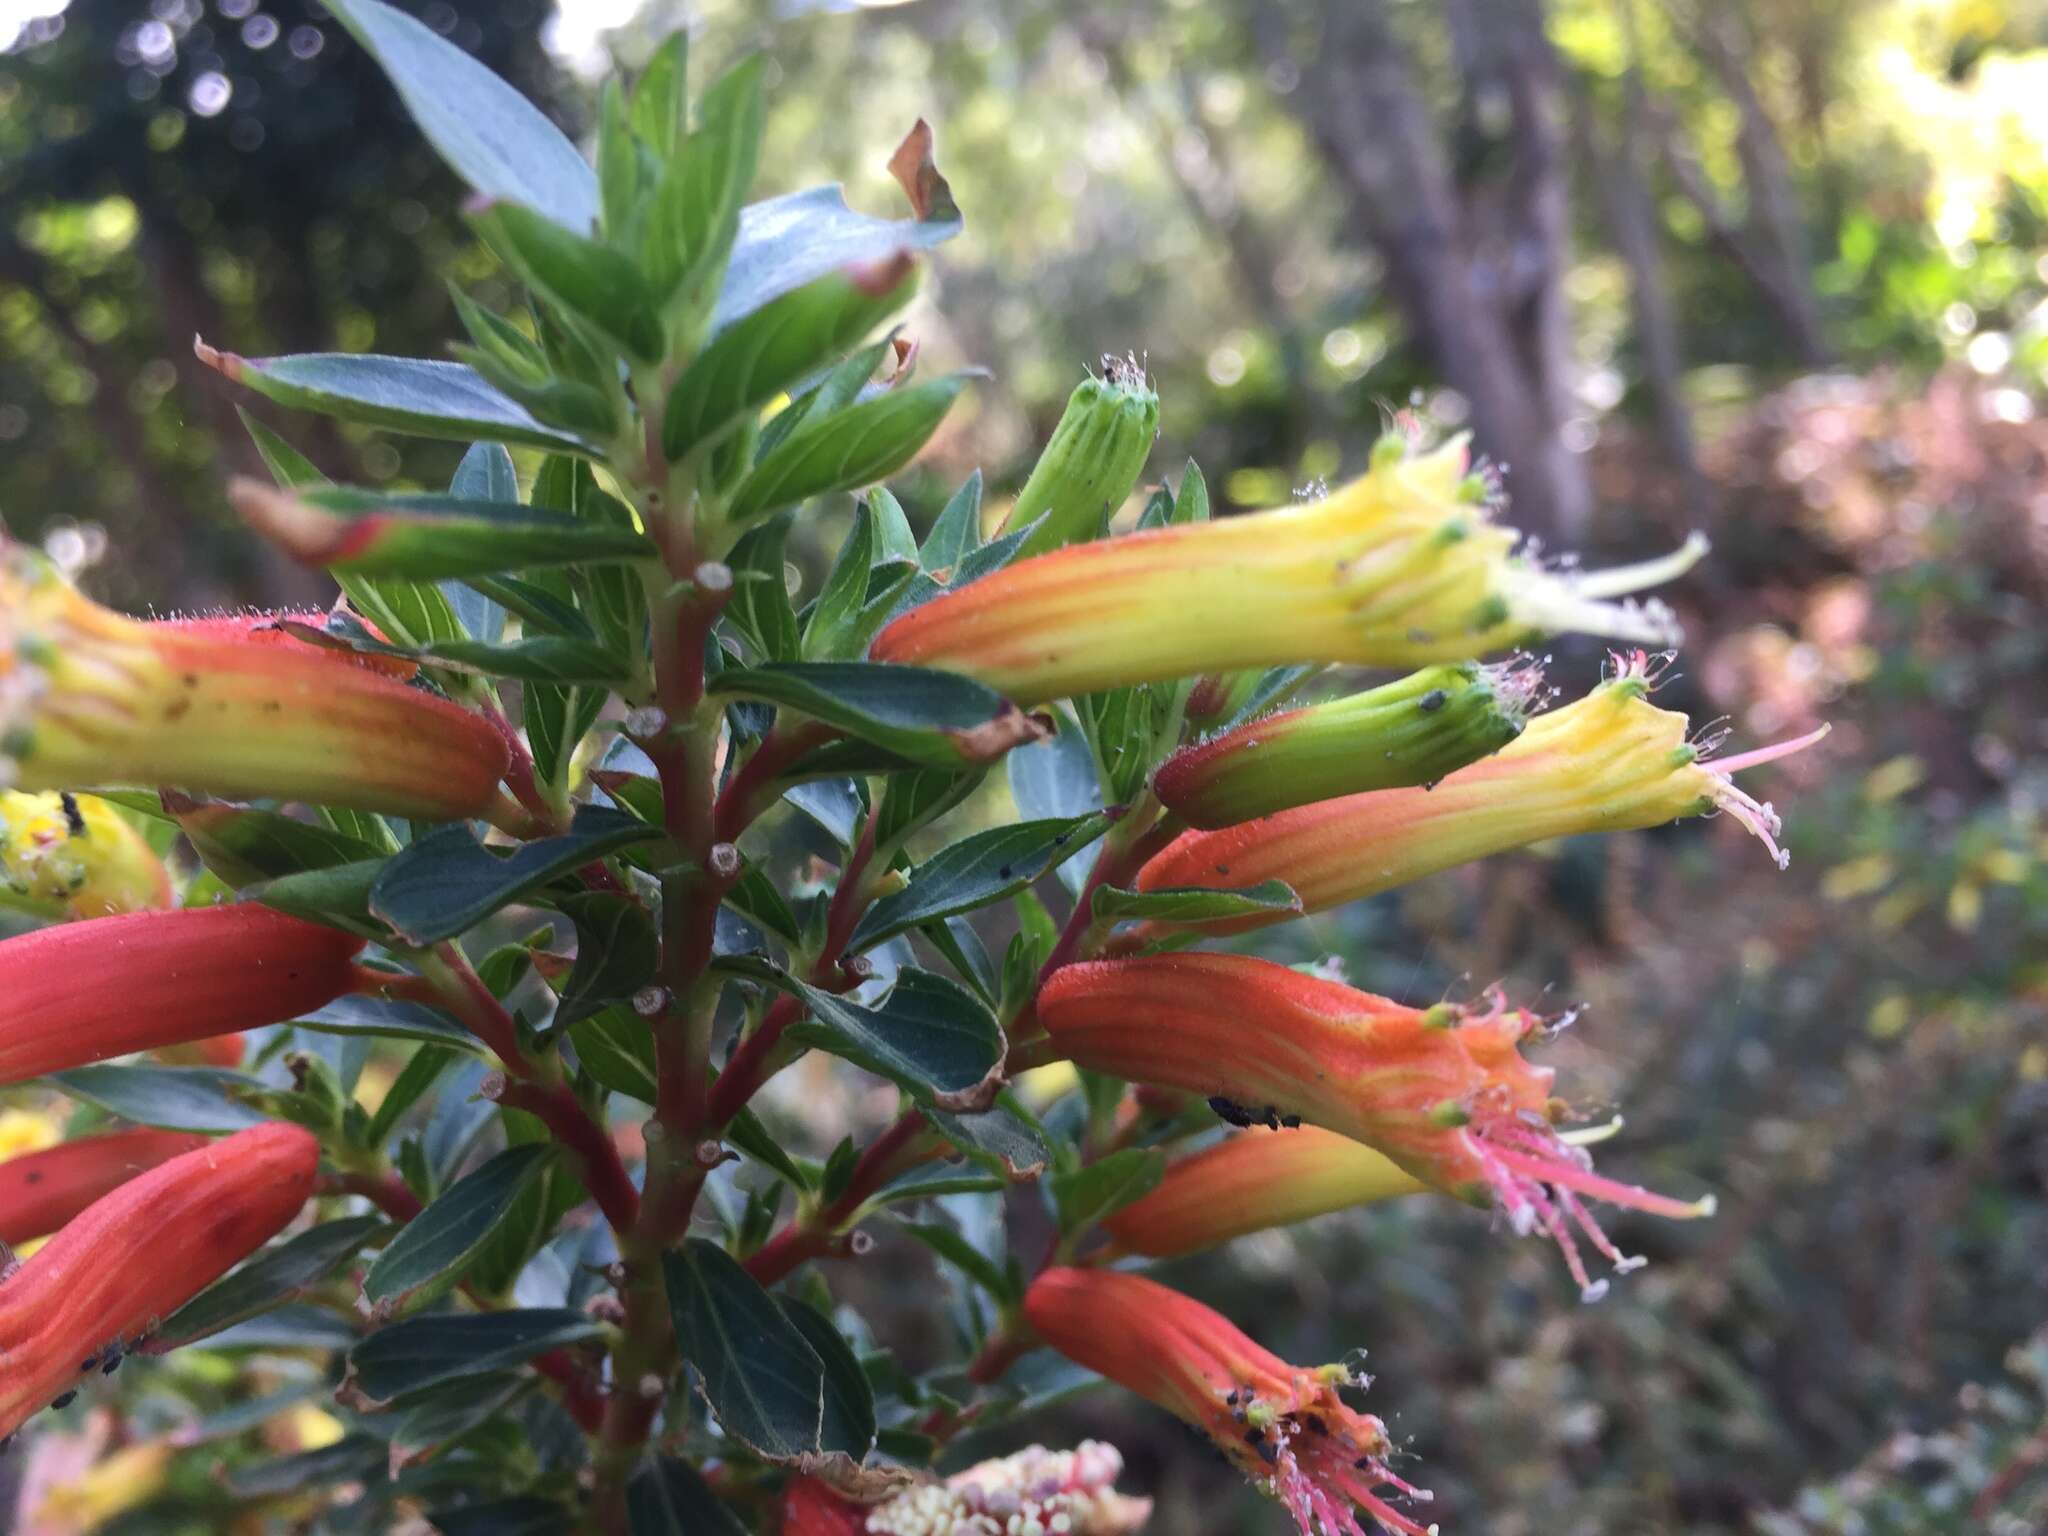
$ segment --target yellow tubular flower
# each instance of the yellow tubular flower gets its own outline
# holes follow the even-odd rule
[[[1462,438],[1422,454],[1394,435],[1376,445],[1369,473],[1319,500],[1253,514],[1157,529],[1075,546],[1022,561],[899,616],[875,640],[874,658],[965,672],[1023,705],[1137,683],[1299,661],[1409,667],[1475,658],[1552,632],[1573,630],[1653,645],[1676,643],[1676,623],[1662,606],[1607,601],[1676,577],[1706,551],[1697,536],[1665,559],[1599,573],[1548,571],[1513,553],[1520,535],[1493,522],[1488,485],[1468,472]]]
[[[151,1440],[130,1445],[100,1460],[80,1476],[50,1490],[33,1513],[33,1523],[81,1533],[93,1531],[154,1498],[166,1482],[173,1449],[167,1440]]]
[[[73,920],[169,907],[174,900],[169,871],[144,838],[105,800],[89,795],[0,791],[0,904],[53,920]]]

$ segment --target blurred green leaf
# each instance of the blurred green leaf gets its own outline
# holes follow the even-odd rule
[[[509,1147],[451,1186],[401,1229],[370,1268],[363,1282],[364,1296],[383,1313],[430,1298],[456,1283],[522,1194],[559,1153],[553,1145],[534,1144]]]

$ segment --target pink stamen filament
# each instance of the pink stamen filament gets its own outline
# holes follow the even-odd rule
[[[1814,730],[1799,737],[1758,748],[1732,757],[1719,759],[1707,765],[1716,773],[1729,775],[1793,755],[1816,744],[1830,733],[1832,724],[1824,723]]]

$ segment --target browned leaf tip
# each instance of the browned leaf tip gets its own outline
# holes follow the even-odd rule
[[[233,509],[250,528],[302,562],[318,564],[334,557],[343,541],[343,528],[333,519],[294,496],[252,478],[239,476],[230,479],[226,494]]]
[[[892,175],[904,189],[918,218],[923,221],[954,222],[962,218],[947,181],[937,169],[933,156],[934,134],[926,120],[919,118],[891,157],[888,167]]]
[[[222,351],[205,342],[196,332],[193,341],[193,351],[198,360],[232,380],[241,381],[245,360],[237,354]]]
[[[937,1109],[954,1114],[983,1114],[993,1107],[997,1097],[1008,1082],[1003,1059],[1007,1052],[1007,1042],[1003,1041],[996,1063],[981,1081],[961,1090],[934,1092],[932,1102]]]
[[[965,762],[978,763],[993,761],[1018,746],[1046,739],[1054,732],[1050,717],[1030,714],[1006,701],[1000,711],[990,719],[975,726],[945,731]]]
[[[909,252],[900,250],[887,257],[853,266],[847,270],[847,278],[859,292],[871,297],[880,297],[892,293],[915,269],[915,259]]]

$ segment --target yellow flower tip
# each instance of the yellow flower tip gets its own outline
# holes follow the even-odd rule
[[[142,835],[107,801],[93,796],[54,792],[37,794],[0,790],[0,903],[52,919],[72,920],[168,907],[174,899],[169,871]]]
[[[174,1447],[161,1438],[130,1445],[99,1461],[78,1477],[52,1488],[37,1507],[32,1523],[87,1532],[150,1500],[165,1484]]]
[[[25,1154],[44,1150],[62,1141],[62,1126],[53,1115],[44,1112],[19,1109],[0,1110],[0,1162]]]

